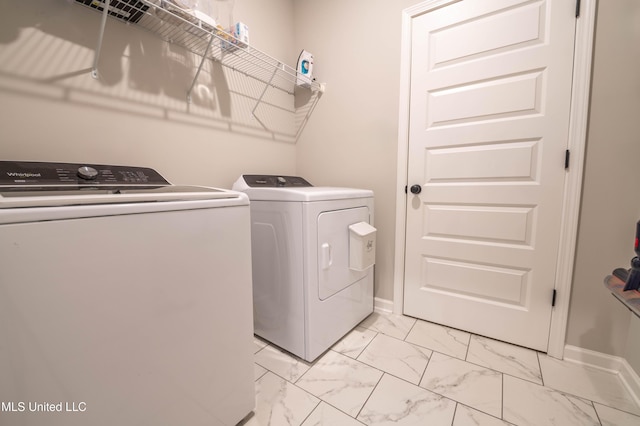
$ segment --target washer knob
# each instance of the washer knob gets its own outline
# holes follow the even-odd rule
[[[277,179],[277,186],[285,186],[287,182],[285,178],[280,176],[278,176]]]
[[[91,180],[95,179],[98,175],[98,171],[95,169],[89,166],[83,166],[78,169],[77,173],[78,177],[79,177],[86,180]]]

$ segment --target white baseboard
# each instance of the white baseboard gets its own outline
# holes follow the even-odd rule
[[[376,297],[374,299],[374,311],[380,313],[388,314],[393,313],[393,310],[394,306],[393,301]]]
[[[622,367],[619,373],[622,381],[632,395],[636,403],[636,404],[640,406],[640,377],[638,373],[632,368],[626,359],[623,359]]]
[[[565,345],[564,354],[564,360],[584,365],[595,368],[615,374],[619,376],[623,384],[627,389],[635,400],[636,404],[640,405],[640,376],[635,372],[626,359],[589,350],[569,345]]]
[[[605,354],[598,352],[570,345],[565,345],[564,354],[564,360],[588,366],[616,374],[620,372],[623,359],[619,357]]]

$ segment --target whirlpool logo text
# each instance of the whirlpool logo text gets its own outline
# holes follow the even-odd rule
[[[41,173],[18,172],[17,172],[6,172],[9,177],[30,178],[41,177]]]

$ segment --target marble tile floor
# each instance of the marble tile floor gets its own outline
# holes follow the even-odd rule
[[[597,425],[610,426],[640,426],[640,408],[624,387],[617,375],[555,359],[534,351],[404,316],[374,313],[313,363],[307,363],[257,338],[255,344],[256,411],[242,423],[247,426],[312,426],[405,425],[490,426],[498,425],[545,426]]]

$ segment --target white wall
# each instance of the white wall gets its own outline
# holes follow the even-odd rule
[[[573,286],[567,336],[567,344],[603,353],[625,357],[630,333],[629,327],[631,315],[603,286],[603,278],[617,267],[628,267],[633,251],[636,221],[640,219],[640,192],[637,187],[640,179],[640,90],[640,3],[635,0],[599,1],[595,38],[591,101],[583,192]],[[628,359],[640,372],[640,356],[636,355],[636,360]]]
[[[250,110],[262,87],[235,72],[223,71],[208,60],[196,86],[193,105],[186,104],[186,93],[199,63],[197,57],[136,27],[108,19],[99,69],[101,76],[97,81],[90,76],[101,14],[66,0],[33,0],[26,2],[1,2],[0,14],[0,159],[127,164],[154,167],[174,183],[229,187],[242,172],[295,174],[295,145],[280,136],[262,132],[258,123],[251,119]],[[269,0],[268,8],[261,0],[235,1],[234,16],[248,24],[252,35],[252,44],[274,56],[295,56],[293,45],[293,9],[291,0]],[[287,133],[291,126],[287,118],[275,117],[273,129]],[[293,97],[282,100],[277,92],[269,92],[270,100],[274,98],[292,108]]]
[[[317,79],[327,83],[327,90],[320,100],[308,125],[297,144],[297,171],[315,184],[358,187],[372,189],[375,194],[375,224],[378,231],[376,266],[376,297],[393,300],[393,286],[396,176],[398,123],[398,101],[400,69],[401,10],[415,4],[415,0],[390,1],[386,0],[296,0],[294,4],[295,16],[295,39],[298,50],[304,48],[314,54],[314,68]]]

